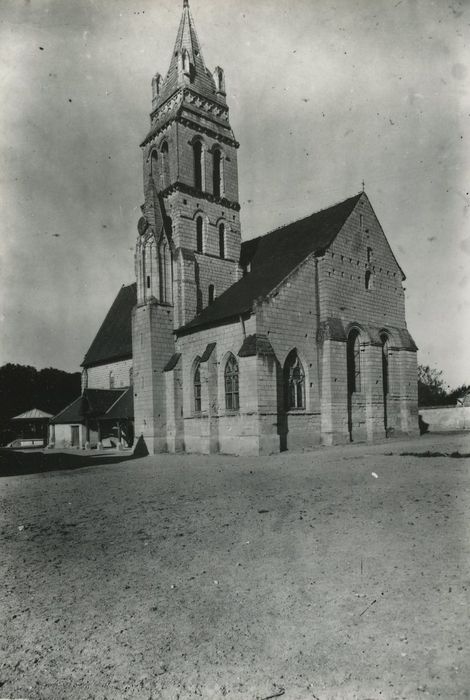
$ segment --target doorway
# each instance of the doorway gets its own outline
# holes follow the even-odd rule
[[[74,447],[79,447],[79,426],[77,425],[72,425],[71,428],[71,446]]]

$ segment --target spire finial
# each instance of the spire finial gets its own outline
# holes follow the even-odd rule
[[[362,181],[362,192],[366,191],[365,190],[365,183],[363,179]]]
[[[183,9],[187,7],[189,7],[189,0],[183,0]]]

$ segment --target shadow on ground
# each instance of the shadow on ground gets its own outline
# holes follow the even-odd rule
[[[470,453],[461,453],[458,451],[454,451],[450,453],[425,451],[426,452],[401,452],[399,456],[409,456],[427,458],[445,457],[458,458],[470,458]]]
[[[0,477],[23,475],[54,471],[74,470],[91,466],[107,465],[125,462],[149,455],[144,442],[141,437],[137,442],[132,453],[118,454],[114,453],[109,455],[99,452],[95,454],[75,452],[63,452],[59,450],[43,451],[25,451],[0,448]]]

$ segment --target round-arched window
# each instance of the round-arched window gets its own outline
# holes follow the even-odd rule
[[[213,303],[215,296],[215,288],[213,284],[210,284],[208,288],[208,305],[210,305]]]
[[[221,160],[222,158],[220,149],[216,148],[213,152],[213,193],[215,197],[220,197],[221,193]]]
[[[193,145],[194,169],[194,187],[198,190],[202,191],[202,145],[200,141],[196,140]]]
[[[201,216],[196,218],[196,248],[197,252],[202,253],[203,251],[203,220]]]
[[[219,236],[219,253],[221,259],[225,258],[225,224],[221,223],[218,230]]]

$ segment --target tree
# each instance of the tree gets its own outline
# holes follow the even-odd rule
[[[470,391],[470,385],[463,384],[450,392],[447,396],[448,402],[449,403],[455,404],[457,400],[462,397]]]
[[[0,444],[6,444],[13,436],[10,423],[11,418],[33,408],[37,408],[52,414],[56,414],[81,394],[81,373],[68,373],[57,369],[49,368],[38,371],[33,366],[24,366],[10,363],[0,367]]]
[[[449,402],[448,395],[444,386],[444,382],[442,378],[442,371],[431,368],[430,366],[418,365],[418,404],[421,406],[443,405]]]

